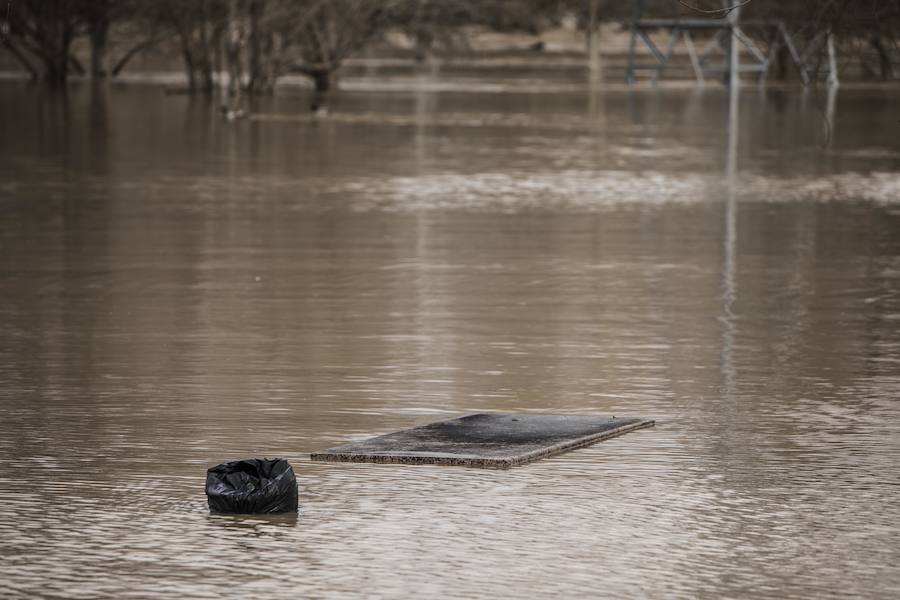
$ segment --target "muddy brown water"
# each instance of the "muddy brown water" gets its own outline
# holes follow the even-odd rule
[[[842,89],[838,95],[746,88],[741,98],[732,177],[728,179],[728,102],[719,89],[617,92],[349,92],[328,120],[308,120],[302,94],[257,101],[258,119],[228,125],[203,99],[165,95],[156,87],[71,88],[66,98],[7,81],[0,88],[0,596],[6,598],[202,598],[515,597],[882,598],[900,595],[900,124],[896,89]],[[657,419],[656,427],[513,470],[310,463],[307,452],[451,416],[476,411],[632,415]],[[295,519],[210,516],[203,495],[204,469],[222,460],[261,455],[291,459],[299,476],[301,512]]]

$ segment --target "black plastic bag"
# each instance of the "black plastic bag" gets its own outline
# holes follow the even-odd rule
[[[208,469],[206,481],[206,492],[211,512],[249,514],[296,512],[298,508],[298,488],[294,472],[289,463],[283,459],[248,459],[224,463]]]

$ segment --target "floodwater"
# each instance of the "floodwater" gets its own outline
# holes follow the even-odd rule
[[[883,598],[900,596],[900,115],[897,89],[842,89],[838,94],[745,88],[735,113],[721,90],[567,91],[346,92],[329,120],[310,120],[299,91],[256,102],[254,119],[226,124],[212,104],[151,86],[73,87],[65,98],[8,81],[0,95],[0,598],[663,598]],[[310,463],[307,452],[475,410],[656,418],[656,427],[512,470]],[[299,474],[301,510],[295,518],[210,516],[203,492],[205,469],[225,459],[286,456]]]

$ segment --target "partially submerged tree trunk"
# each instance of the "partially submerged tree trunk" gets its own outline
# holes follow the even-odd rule
[[[330,104],[336,87],[336,69],[323,65],[311,67],[307,65],[297,70],[312,80],[313,86],[313,93],[310,103],[310,110],[319,115],[327,113]]]
[[[201,91],[210,94],[214,88],[214,65],[213,46],[207,38],[207,31],[186,31],[180,33],[180,42],[183,61],[190,91]]]
[[[180,37],[180,43],[182,58],[186,76],[188,81],[188,86],[190,90],[195,90],[197,87],[197,72],[194,63],[194,57],[190,47],[190,43],[189,36],[182,34]]]
[[[264,32],[262,22],[265,6],[261,0],[254,0],[250,3],[249,12],[249,63],[248,67],[249,77],[247,85],[248,91],[269,91],[263,89],[265,85],[264,65],[268,62],[265,55],[265,47],[268,42],[266,32]]]
[[[336,73],[345,58],[362,47],[388,23],[386,7],[390,4],[380,0],[245,0],[238,4],[240,17],[246,25],[246,91],[256,93],[272,92],[279,77],[289,72],[300,73],[311,79],[315,89],[315,105],[322,106],[335,89]]]
[[[880,36],[876,35],[870,39],[870,44],[876,52],[879,60],[880,73],[881,79],[886,81],[892,78],[893,72],[890,54],[885,46],[883,41]]]
[[[101,79],[106,77],[108,73],[107,60],[108,62],[108,45],[110,22],[108,15],[101,15],[98,19],[91,24],[89,30],[89,35],[91,50],[91,61],[90,74],[93,79]]]
[[[71,60],[70,49],[78,21],[78,15],[70,3],[64,0],[43,0],[39,2],[21,3],[10,15],[10,28],[9,39],[4,44],[33,76],[38,73],[40,78],[52,85],[63,85],[68,77]],[[28,55],[37,60],[29,60]]]
[[[283,73],[285,61],[283,56],[284,50],[282,35],[276,32],[257,35],[256,39],[257,47],[254,48],[251,41],[249,77],[247,88],[250,93],[273,93],[277,80]]]
[[[333,90],[336,78],[334,70],[326,67],[316,67],[305,70],[305,72],[312,80],[314,85],[314,89],[317,94],[328,94]]]
[[[171,0],[166,3],[161,0],[159,21],[163,23],[178,37],[184,68],[189,90],[210,93],[214,90],[216,59],[224,26],[222,15],[212,11],[209,0]]]
[[[298,70],[312,79],[315,91],[311,108],[318,112],[326,107],[335,86],[336,73],[345,59],[368,43],[387,23],[385,5],[381,0],[329,0],[316,9],[311,11],[300,33],[301,37],[299,43],[303,63]]]
[[[226,93],[222,103],[222,109],[225,115],[229,120],[245,116],[246,108],[244,100],[244,83],[245,65],[246,29],[244,20],[238,13],[238,0],[230,0],[229,4],[226,31],[223,37],[223,48],[222,55],[228,76],[228,84]]]
[[[285,68],[283,34],[280,30],[285,22],[290,22],[291,18],[286,18],[282,21],[273,21],[272,16],[266,13],[267,3],[263,0],[251,0],[248,10],[247,59],[247,79],[246,90],[250,93],[270,93],[274,91],[275,83]],[[294,9],[302,14],[305,7],[298,3]]]
[[[780,80],[785,80],[787,77],[787,68],[789,60],[789,51],[785,44],[779,44],[775,52],[776,77]]]
[[[70,61],[71,57],[70,52],[72,37],[72,33],[70,29],[64,26],[60,26],[56,46],[48,48],[44,61],[45,68],[44,75],[44,80],[53,85],[64,85],[68,79]]]

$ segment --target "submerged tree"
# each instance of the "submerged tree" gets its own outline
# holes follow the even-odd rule
[[[165,27],[170,28],[178,40],[189,89],[210,92],[214,87],[217,56],[226,22],[227,8],[223,0],[157,0],[154,7],[150,8],[157,20]]]
[[[332,89],[335,74],[347,57],[364,46],[388,21],[386,17],[394,3],[384,0],[197,0],[189,2],[182,0],[159,0],[152,9],[156,20],[178,38],[190,90],[211,91],[215,85],[215,74],[224,70],[228,75],[229,94],[237,94],[239,90],[267,92],[272,90],[279,77],[292,72],[303,74],[311,78],[317,93],[325,95]]]
[[[327,94],[332,90],[336,73],[346,59],[365,45],[390,22],[389,17],[392,3],[381,0],[333,0],[320,4],[306,20],[304,26],[293,34],[293,41],[299,50],[300,62],[294,66],[295,70],[311,78],[318,94]]]
[[[348,58],[391,28],[404,32],[413,42],[417,59],[468,48],[467,35],[473,26],[499,31],[522,31],[536,34],[549,25],[559,24],[563,15],[574,14],[590,40],[601,21],[630,22],[637,1],[618,0],[14,0],[6,34],[0,42],[33,77],[60,84],[72,73],[97,77],[119,73],[131,58],[169,36],[177,40],[190,90],[212,91],[220,73],[227,72],[230,85],[253,93],[271,91],[280,77],[292,72],[308,76],[318,94],[325,97],[334,87],[336,74]],[[900,48],[900,3],[896,0],[791,0],[739,0],[743,20],[778,20],[799,41],[804,57],[814,68],[834,42],[846,53],[857,48],[864,68],[872,55],[876,66],[868,69],[886,79],[895,75],[893,60]],[[721,0],[668,0],[664,2],[646,2],[646,16],[698,16],[698,11],[712,18],[722,18]],[[108,59],[110,40],[113,31],[126,31],[130,43],[114,63]],[[91,49],[91,63],[86,70],[72,53],[72,42],[79,37],[87,38]],[[761,40],[777,52],[776,39]]]
[[[3,37],[3,44],[34,79],[41,78],[51,84],[60,84],[65,82],[71,69],[82,74],[85,70],[71,54],[72,41],[80,34],[84,23],[83,14],[87,0],[28,0],[15,3],[14,10],[10,11],[7,35]]]
[[[136,0],[92,0],[82,2],[79,11],[83,26],[82,30],[89,40],[91,51],[91,60],[89,72],[92,78],[99,79],[106,77],[109,73],[108,58],[108,51],[110,31],[113,24],[124,19],[132,19],[136,17],[136,13],[140,6]]]
[[[305,75],[311,79],[317,94],[327,94],[333,87],[335,75],[348,56],[361,49],[390,23],[390,15],[397,2],[389,0],[250,0],[245,4],[249,18],[249,73],[248,88],[253,91],[271,91],[279,77],[292,72]]]
[[[157,5],[146,0],[20,0],[9,5],[8,33],[2,37],[2,44],[34,79],[41,79],[54,84],[61,84],[72,74],[101,78],[118,73],[133,56],[163,39],[156,35],[155,23],[157,19],[147,19],[148,11]],[[109,46],[110,32],[113,24],[126,22],[151,34],[138,37],[134,44],[109,68]],[[85,68],[72,52],[73,42],[80,37],[87,37],[91,49],[89,70]]]

